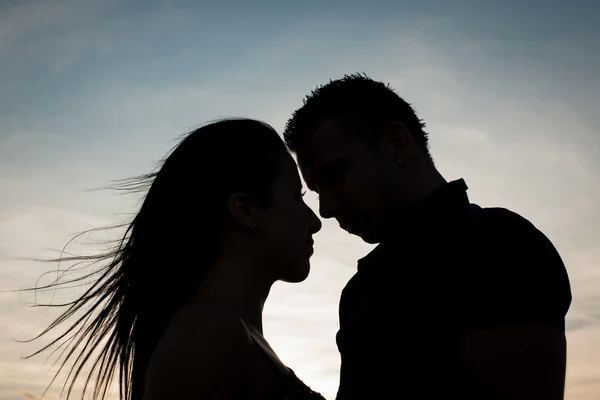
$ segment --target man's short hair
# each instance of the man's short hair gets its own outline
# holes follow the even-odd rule
[[[283,134],[287,146],[292,152],[296,152],[301,144],[316,128],[320,123],[329,118],[334,118],[351,133],[369,140],[376,140],[386,127],[392,122],[396,121],[405,125],[425,156],[431,160],[429,150],[428,135],[424,130],[425,124],[417,115],[412,106],[395,93],[393,89],[387,84],[373,80],[364,74],[351,74],[318,87],[305,97],[303,106],[296,110],[286,124]]]

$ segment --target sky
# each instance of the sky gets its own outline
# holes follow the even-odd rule
[[[30,287],[53,266],[19,259],[52,255],[48,249],[61,248],[77,232],[117,221],[135,210],[136,201],[104,191],[89,191],[118,179],[150,171],[183,132],[219,117],[242,116],[263,119],[281,132],[288,117],[315,86],[348,73],[361,72],[389,84],[414,107],[427,124],[435,163],[447,180],[465,178],[471,200],[483,206],[504,206],[528,218],[553,241],[568,268],[574,299],[567,318],[568,358],[566,400],[591,400],[600,392],[600,201],[600,117],[597,111],[600,100],[600,3],[592,1],[375,1],[227,1],[213,2],[183,1],[1,0],[0,11],[0,290]],[[328,220],[316,238],[311,275],[301,284],[276,283],[265,308],[265,335],[282,360],[308,384],[329,399],[334,399],[339,375],[339,357],[335,344],[338,299],[343,286],[356,270],[356,261],[373,248],[339,229],[336,223]],[[0,400],[39,399],[54,371],[46,355],[23,360],[38,345],[15,342],[33,336],[57,314],[52,310],[30,307],[35,299],[28,293],[0,293]],[[54,385],[45,398],[55,399],[61,385]],[[318,211],[316,195],[306,195],[308,204]],[[73,293],[57,293],[55,300],[69,298]],[[422,296],[430,295],[424,282]],[[87,250],[83,242],[76,249]]]

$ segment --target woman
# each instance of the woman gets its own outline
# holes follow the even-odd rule
[[[89,377],[95,381],[94,398],[103,398],[112,378],[118,369],[121,400],[201,399],[324,399],[300,381],[277,357],[262,335],[262,308],[274,281],[301,282],[308,276],[313,244],[312,235],[322,227],[319,219],[303,201],[302,185],[293,159],[277,133],[269,125],[249,119],[227,119],[201,127],[185,137],[164,161],[158,172],[123,182],[119,188],[127,191],[148,190],[140,210],[127,227],[125,235],[115,250],[91,259],[105,263],[101,270],[82,278],[99,277],[88,291],[74,302],[42,335],[82,310],[86,311],[54,345],[67,341],[75,353],[66,353],[74,361],[68,395],[83,365],[93,366]],[[91,257],[71,257],[60,260],[78,262]],[[50,286],[59,286],[70,282],[55,282]]]

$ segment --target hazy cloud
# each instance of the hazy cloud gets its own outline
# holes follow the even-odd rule
[[[600,182],[600,119],[596,111],[599,100],[598,3],[581,1],[570,4],[552,1],[539,5],[521,2],[428,1],[416,3],[374,2],[368,7],[356,0],[336,7],[312,0],[290,10],[274,1],[199,6],[192,1],[131,3],[58,0],[15,2],[0,6],[0,122],[0,290],[28,286],[54,266],[14,260],[18,257],[46,255],[48,247],[61,248],[72,235],[90,227],[105,225],[136,209],[134,201],[102,192],[85,192],[113,180],[145,172],[169,150],[176,135],[216,117],[242,115],[264,119],[280,130],[288,117],[312,88],[345,73],[363,71],[390,84],[411,103],[427,122],[435,161],[448,179],[466,178],[471,198],[482,205],[506,206],[528,217],[553,240],[568,266],[575,298],[567,321],[569,352],[567,399],[592,399],[600,388],[597,375],[600,365],[600,309],[598,290],[600,286]],[[326,221],[317,238],[311,276],[302,285],[276,284],[265,310],[265,333],[277,352],[306,382],[332,399],[337,389],[339,358],[335,345],[339,293],[356,268],[355,262],[373,247],[341,232],[334,221]],[[15,344],[11,337],[39,331],[55,313],[27,307],[34,299],[27,294],[0,294],[0,399],[38,398],[52,374],[44,356],[26,361],[19,359],[36,346]],[[318,211],[316,196],[307,194],[308,204]],[[73,250],[86,250],[80,243]]]

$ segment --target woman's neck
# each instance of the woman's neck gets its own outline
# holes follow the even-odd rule
[[[250,257],[243,258],[234,256],[230,256],[218,260],[203,277],[194,297],[193,302],[199,305],[223,309],[236,314],[262,334],[262,314],[265,302],[268,296],[272,283],[260,273],[264,269],[252,262]]]

